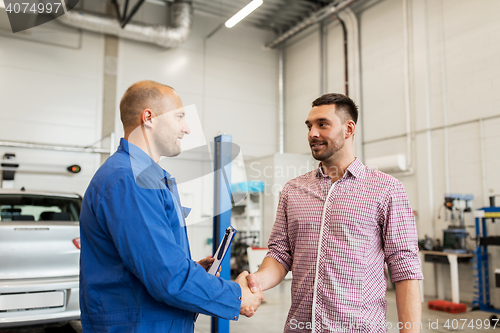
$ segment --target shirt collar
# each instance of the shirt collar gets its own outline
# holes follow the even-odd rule
[[[159,179],[170,178],[170,174],[167,172],[147,154],[143,150],[137,146],[129,142],[126,139],[122,138],[120,140],[120,145],[117,149],[123,151],[129,155],[132,168],[135,179],[137,179],[144,171],[155,178]]]
[[[348,173],[350,174],[356,178],[358,178],[361,174],[364,166],[361,161],[357,158],[355,158],[355,160],[349,165],[344,174],[344,178]],[[330,177],[327,175],[325,175],[322,169],[322,163],[320,162],[318,166],[317,172],[316,175],[318,177]]]

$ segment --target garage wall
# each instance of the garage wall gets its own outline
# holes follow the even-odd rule
[[[497,170],[500,166],[500,121],[499,96],[493,92],[500,88],[498,57],[500,50],[499,35],[500,23],[496,16],[500,3],[490,0],[469,1],[441,0],[383,0],[369,1],[355,9],[360,31],[361,91],[364,159],[394,154],[405,154],[411,156],[413,173],[396,175],[405,187],[416,215],[419,237],[429,236],[442,239],[442,231],[450,224],[449,215],[446,220],[442,207],[445,193],[469,193],[475,196],[473,204],[476,208],[488,205],[488,195],[500,193],[500,181]],[[298,152],[308,152],[308,148],[301,143],[292,135],[297,129],[299,112],[291,99],[309,101],[314,91],[318,92],[320,74],[318,73],[319,45],[318,31],[316,27],[295,36],[286,49],[286,91],[298,93],[297,84],[302,88],[304,97],[287,96],[285,108],[287,123],[286,148]],[[473,294],[472,265],[460,264],[460,288],[462,301],[471,302]],[[337,80],[342,71],[341,64],[333,64],[330,53],[337,52],[341,45],[338,40],[333,41],[328,37],[327,80]],[[425,294],[436,295],[433,264],[424,263]],[[498,248],[491,247],[491,270],[499,268],[500,256]],[[408,152],[406,133],[407,107],[410,112],[411,144]],[[500,225],[489,223],[489,233],[500,235]],[[492,303],[500,301],[499,290],[492,289]],[[311,68],[315,74],[300,75],[299,65],[303,68]],[[466,214],[466,225],[473,225],[473,214]],[[330,91],[342,88],[338,83],[326,85]],[[445,273],[444,286],[450,286],[449,274]],[[469,241],[468,248],[473,249],[474,243]],[[308,112],[308,106],[302,106],[303,111]],[[447,297],[451,297],[450,291],[446,289]],[[330,33],[334,23],[330,23]]]
[[[206,142],[213,142],[213,138],[221,133],[231,135],[233,143],[239,145],[245,159],[273,154],[277,149],[276,133],[277,129],[277,52],[273,50],[264,50],[263,44],[273,38],[273,34],[239,25],[231,29],[221,28],[209,40],[204,37],[216,29],[220,21],[211,17],[196,15],[192,32],[186,43],[175,49],[167,50],[151,45],[147,45],[125,40],[120,40],[118,64],[117,106],[122,95],[131,84],[139,80],[150,79],[173,86],[179,94],[185,106],[194,106],[197,111]],[[213,189],[213,176],[211,174],[179,185],[180,198],[186,206],[192,201],[194,208],[188,219],[188,228],[193,258],[200,258],[212,253],[210,242],[212,235]],[[174,175],[191,170],[191,175],[205,170],[214,170],[210,162],[202,157],[198,160],[185,159],[182,154],[177,158],[164,161],[166,169]],[[117,133],[122,133],[121,126],[117,113],[116,129]],[[190,133],[189,137],[200,133]]]
[[[16,37],[10,32],[0,31],[0,141],[11,141],[58,145],[87,146],[100,139],[100,119],[102,107],[102,72],[103,36],[83,33],[73,29],[62,30],[56,23],[49,23],[37,29],[33,29]],[[21,165],[45,171],[57,168],[64,170],[59,174],[33,173],[17,173],[14,187],[35,190],[68,191],[83,194],[89,180],[98,165],[98,158],[95,154],[58,152],[47,150],[36,150],[20,148],[0,147],[0,158],[6,153],[16,153],[16,161]],[[83,172],[76,175],[70,175],[64,171],[66,167],[73,164],[80,164]],[[3,23],[7,18],[4,10],[0,19]]]
[[[209,39],[204,38],[220,24],[218,20],[204,16],[195,16],[193,30],[187,42],[176,49],[167,50],[154,46],[126,40],[120,40],[118,67],[118,82],[117,95],[118,101],[129,86],[138,80],[151,79],[170,85],[176,89],[183,101],[184,105],[195,105],[199,115],[207,141],[213,141],[213,137],[221,133],[232,135],[234,142],[241,146],[244,154],[250,156],[264,156],[276,152],[276,141],[275,137],[276,125],[277,91],[277,51],[263,49],[262,45],[274,35],[255,29],[239,26],[230,29],[222,28]],[[117,132],[121,125],[117,124]]]
[[[175,49],[166,50],[156,46],[120,39],[118,54],[115,128],[116,136],[115,147],[123,134],[118,109],[121,96],[132,83],[146,79],[154,80],[173,86],[181,97],[185,106],[194,106],[198,113],[200,124],[207,142],[212,142],[214,137],[223,133],[232,135],[233,142],[240,146],[245,159],[274,154],[277,149],[277,51],[264,49],[263,44],[272,38],[274,34],[239,25],[231,29],[222,28],[209,39],[204,38],[221,23],[221,19],[195,14],[193,29],[186,43]],[[101,138],[103,93],[104,58],[104,36],[70,29],[53,22],[30,30],[36,37],[6,32],[0,33],[0,99],[2,103],[0,114],[0,141],[16,141],[62,145],[88,146]],[[100,164],[100,154],[68,153],[0,147],[0,153],[15,152],[19,163],[80,164],[83,171],[77,176],[17,173],[15,186],[33,189],[71,191],[83,194],[92,176]],[[189,218],[193,257],[198,258],[212,253],[211,246],[206,244],[211,235],[213,200],[213,179],[211,175],[180,185],[180,194],[184,204],[195,208]],[[176,176],[214,169],[206,156],[185,158],[181,156],[168,164],[168,171]],[[164,23],[167,7],[146,3],[137,14],[137,19],[147,19],[154,23]],[[85,10],[102,10],[103,3],[89,2]]]
[[[307,128],[304,123],[311,108],[311,102],[321,94],[320,87],[320,46],[319,29],[317,25],[308,29],[290,40],[285,44],[284,57],[284,105],[285,111],[284,115],[285,131],[285,152],[294,153],[310,154],[310,150],[307,138]]]

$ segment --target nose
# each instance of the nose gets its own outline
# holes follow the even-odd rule
[[[316,127],[316,126],[312,125],[310,129],[308,135],[309,139],[317,138],[319,137],[319,133]]]
[[[190,129],[186,121],[185,122],[185,118],[183,121],[182,132],[185,134],[190,134]]]

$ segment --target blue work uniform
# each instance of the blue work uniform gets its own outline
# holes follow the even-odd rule
[[[173,179],[141,149],[122,138],[117,152],[110,156],[93,177],[83,199],[80,220],[81,244],[80,281],[80,297],[81,319],[84,332],[194,332],[194,313],[200,313],[232,320],[238,320],[241,300],[241,289],[237,283],[224,280],[209,274],[191,258],[184,218],[184,214]]]

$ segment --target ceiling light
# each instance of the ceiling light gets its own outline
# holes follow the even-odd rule
[[[261,0],[253,0],[246,6],[228,20],[226,21],[225,25],[227,28],[231,28],[234,26],[261,5],[262,5],[263,1]]]

